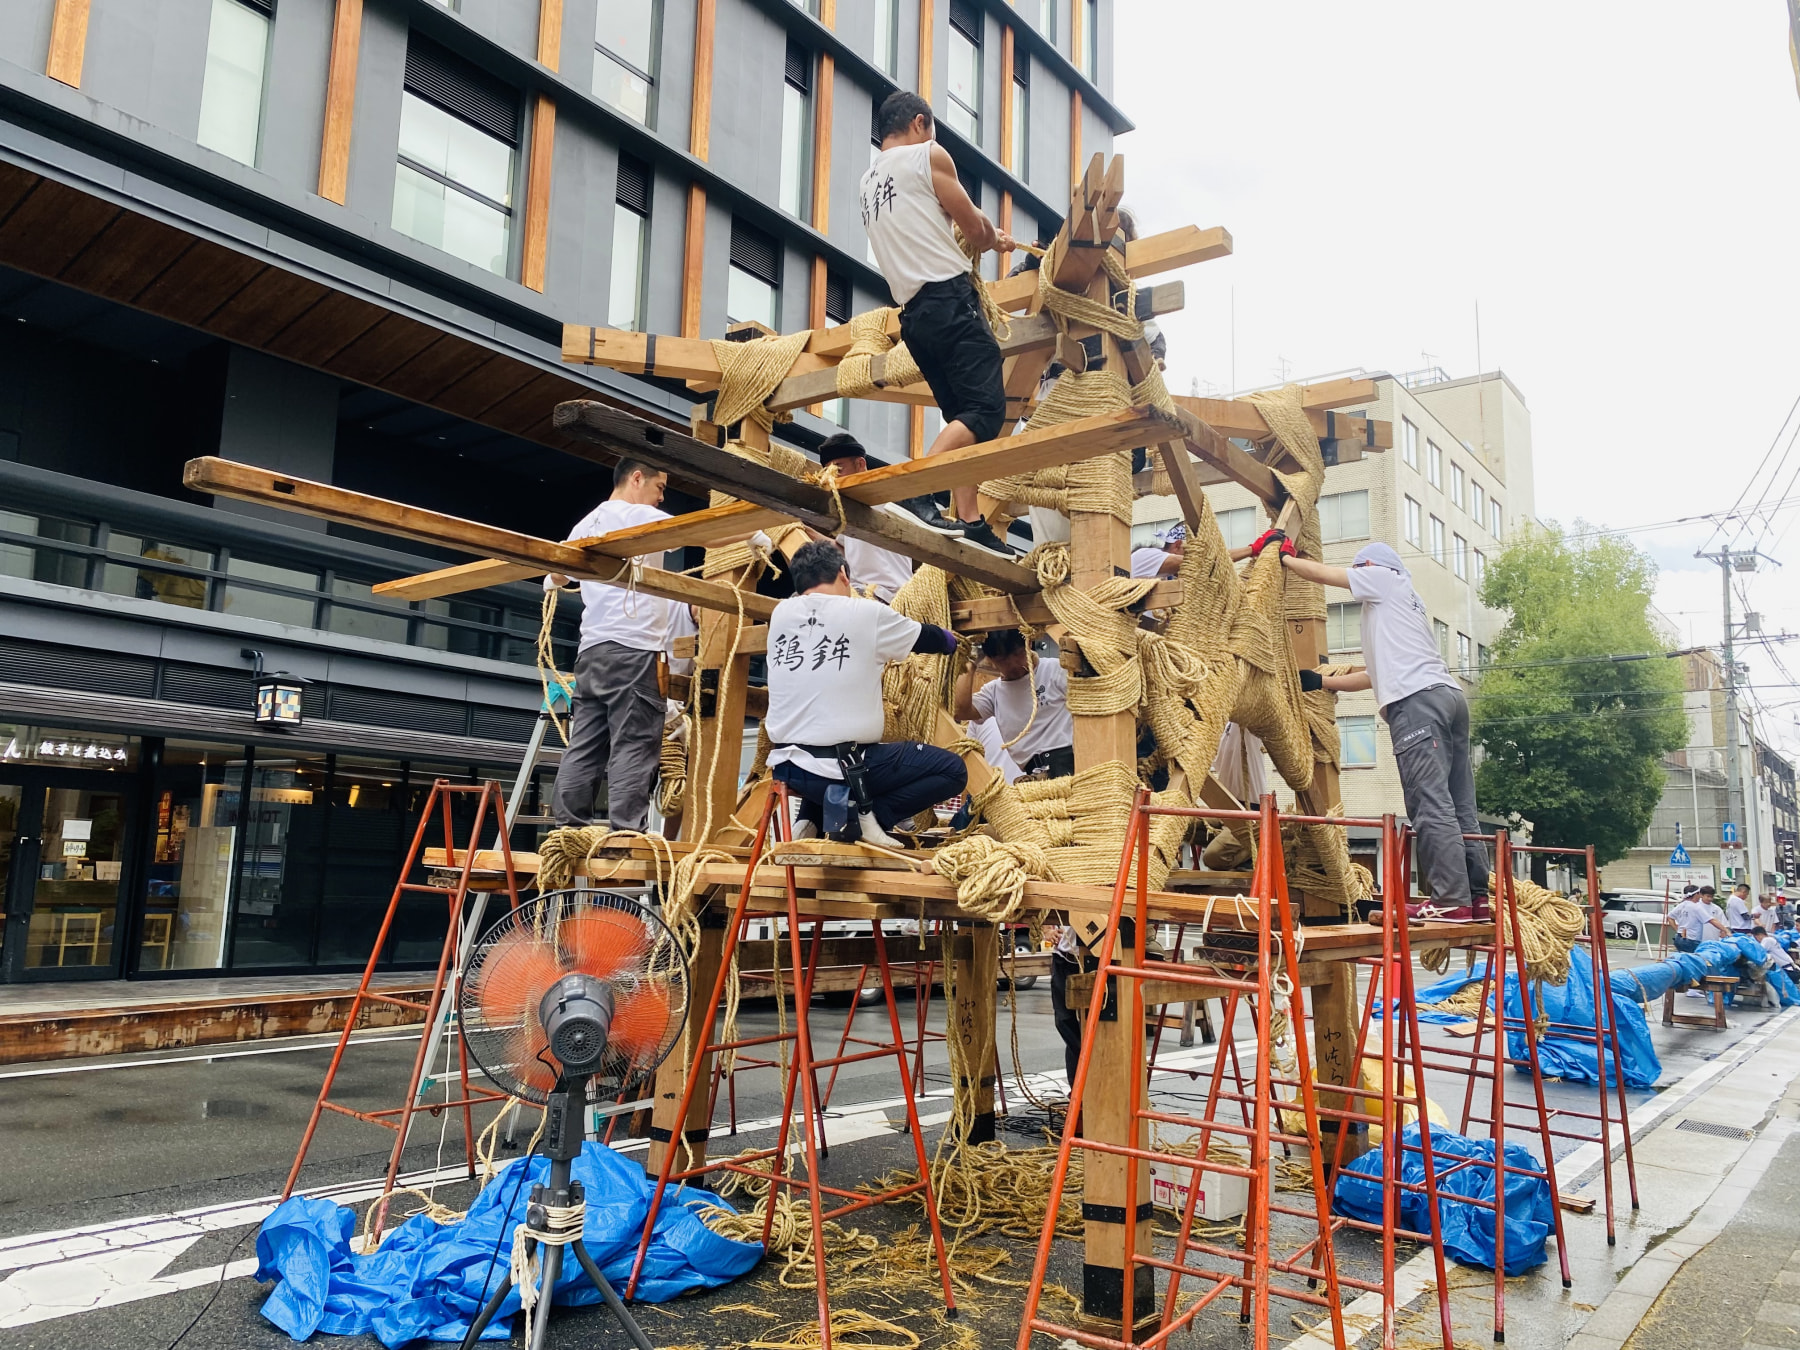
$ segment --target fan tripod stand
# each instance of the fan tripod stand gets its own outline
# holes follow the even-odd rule
[[[563,1078],[547,1099],[544,1131],[551,1164],[548,1181],[531,1188],[524,1227],[527,1239],[543,1249],[540,1301],[541,1310],[533,1326],[528,1350],[543,1350],[547,1342],[553,1291],[561,1272],[564,1246],[569,1248],[639,1350],[655,1350],[646,1335],[592,1259],[579,1235],[584,1211],[583,1186],[572,1179],[572,1163],[583,1147],[582,1111],[587,1099],[587,1077]],[[514,1286],[510,1265],[499,1287],[471,1325],[462,1343],[462,1350],[472,1350]]]

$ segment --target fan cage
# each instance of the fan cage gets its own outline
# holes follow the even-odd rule
[[[597,1105],[632,1099],[648,1084],[681,1035],[689,999],[688,958],[652,906],[634,896],[580,887],[543,894],[504,915],[480,936],[471,954],[461,986],[458,1013],[467,1053],[500,1090],[538,1104],[545,1103],[561,1072],[551,1055],[537,1009],[544,993],[562,976],[581,970],[606,980],[614,996],[613,1030],[606,1053],[589,1079],[589,1101]]]

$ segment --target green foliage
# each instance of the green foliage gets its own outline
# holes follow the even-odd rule
[[[1578,543],[1554,526],[1521,530],[1488,569],[1480,594],[1484,604],[1510,613],[1473,699],[1472,737],[1486,752],[1477,772],[1478,799],[1486,812],[1521,815],[1535,824],[1534,843],[1570,848],[1594,843],[1601,864],[1621,857],[1641,838],[1664,788],[1663,757],[1687,741],[1680,665],[1671,658],[1625,661],[1582,659],[1663,652],[1667,644],[1649,618],[1656,566],[1624,540],[1578,531]]]

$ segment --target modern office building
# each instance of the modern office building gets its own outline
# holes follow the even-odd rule
[[[373,583],[459,560],[370,533],[194,495],[180,481],[186,459],[211,453],[544,536],[560,537],[610,486],[607,466],[550,429],[558,401],[601,398],[685,428],[692,397],[681,383],[561,364],[563,321],[716,337],[735,319],[791,330],[837,322],[889,298],[869,259],[856,204],[876,102],[900,85],[926,94],[970,191],[1019,236],[1048,234],[1066,209],[1073,167],[1130,126],[1111,102],[1112,0],[210,0],[9,0],[0,7],[0,897],[0,980],[340,968],[363,961],[431,779],[513,776],[541,697],[533,662],[541,592],[527,584],[408,606],[374,596]],[[930,429],[904,408],[829,405],[781,430],[805,447],[844,421],[879,453],[902,458]],[[258,664],[307,678],[304,725],[279,733],[252,725],[252,673]],[[384,959],[403,964],[436,954],[443,912],[427,903],[409,910]],[[564,614],[555,636],[567,660],[575,615]],[[693,504],[705,485],[676,482],[677,504]]]
[[[1535,517],[1529,410],[1520,391],[1502,371],[1454,380],[1433,368],[1401,375],[1340,372],[1375,381],[1377,398],[1365,406],[1344,411],[1393,423],[1394,448],[1328,468],[1320,509],[1325,562],[1348,566],[1358,548],[1373,539],[1388,542],[1399,552],[1427,609],[1445,660],[1472,696],[1485,651],[1506,620],[1504,614],[1481,605],[1479,590],[1489,559],[1498,554],[1510,529]],[[1349,816],[1406,814],[1386,724],[1377,716],[1372,693],[1341,694],[1337,701],[1343,805]],[[1230,547],[1246,546],[1270,524],[1253,496],[1236,484],[1224,483],[1206,489]],[[1330,661],[1361,664],[1361,604],[1341,591],[1327,596]],[[1142,542],[1181,514],[1174,498],[1146,497],[1137,501],[1133,542]],[[1372,865],[1373,835],[1352,829],[1352,851]]]

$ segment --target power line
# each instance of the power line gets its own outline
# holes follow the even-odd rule
[[[1800,395],[1798,395],[1789,409],[1757,467],[1733,504],[1730,514],[1735,515],[1760,476],[1764,467],[1780,442],[1783,433],[1794,419],[1796,411],[1800,411]],[[1716,527],[1714,533],[1708,536],[1708,544],[1718,532]]]

